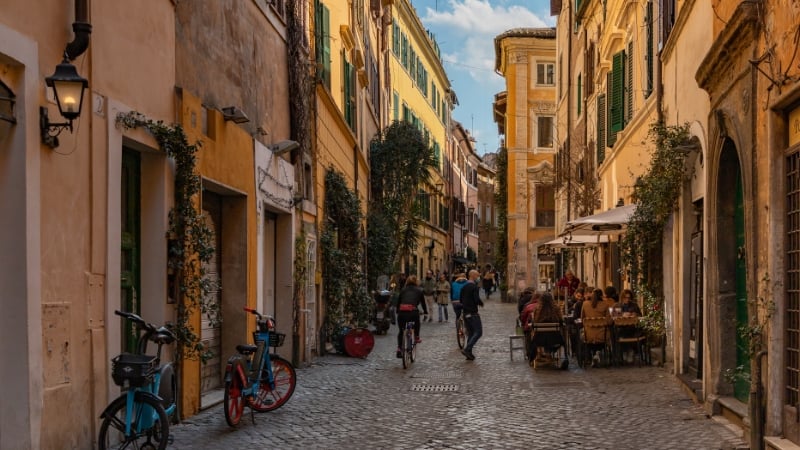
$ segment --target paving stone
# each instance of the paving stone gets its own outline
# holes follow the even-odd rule
[[[708,418],[702,407],[691,402],[670,373],[659,367],[636,367],[581,369],[572,361],[568,370],[532,369],[517,351],[514,362],[509,359],[508,335],[514,333],[516,304],[500,303],[498,293],[491,296],[482,312],[484,335],[475,348],[476,361],[466,361],[456,345],[454,323],[423,322],[416,362],[407,370],[395,356],[397,327],[392,327],[389,335],[375,336],[375,348],[365,360],[336,355],[324,356],[297,370],[298,384],[294,395],[280,410],[256,415],[254,425],[247,411],[238,429],[230,429],[224,419],[222,405],[215,406],[171,428],[174,449],[268,448],[337,449],[639,449],[726,449],[747,448],[741,437],[722,418]]]

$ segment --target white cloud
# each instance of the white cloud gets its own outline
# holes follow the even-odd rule
[[[459,30],[465,35],[487,35],[493,37],[511,28],[526,27],[546,27],[545,22],[525,7],[518,5],[512,5],[508,7],[498,6],[492,6],[488,0],[449,0],[451,11],[438,12],[428,7],[426,11],[426,16],[421,20],[427,25],[445,27],[452,32]]]
[[[495,89],[503,85],[502,81],[494,72],[495,51],[494,46],[494,37],[508,30],[515,28],[537,28],[549,26],[541,19],[522,5],[493,5],[487,0],[450,0],[448,11],[436,11],[428,7],[425,16],[420,20],[438,36],[446,36],[446,42],[440,42],[441,46],[448,49],[449,53],[443,57],[448,70],[467,72],[474,80],[484,83],[490,83]]]

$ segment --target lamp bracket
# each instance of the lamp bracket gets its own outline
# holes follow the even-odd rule
[[[59,146],[59,142],[57,137],[62,131],[67,130],[72,131],[72,121],[59,123],[52,123],[49,121],[48,110],[46,107],[40,107],[40,130],[42,143],[52,148],[55,148]]]

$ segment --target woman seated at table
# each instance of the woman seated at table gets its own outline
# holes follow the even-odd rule
[[[615,305],[615,307],[619,307],[621,311],[623,317],[636,317],[641,316],[641,311],[639,307],[634,298],[632,290],[628,289],[624,289],[620,297],[620,302]]]
[[[549,357],[549,353],[554,349],[564,345],[563,335],[558,332],[534,332],[532,339],[533,345],[528,359],[532,362],[537,358],[541,359]],[[533,323],[562,323],[563,318],[561,310],[557,307],[553,297],[549,292],[541,293],[538,306],[533,312]]]
[[[594,289],[591,298],[584,301],[581,311],[581,319],[592,318],[601,318],[610,319],[610,313],[608,307],[604,301],[604,292],[600,289]],[[584,338],[590,343],[595,343],[599,344],[607,338],[605,330],[601,327],[597,328],[584,328]],[[600,364],[600,351],[595,349],[592,359],[593,366]]]

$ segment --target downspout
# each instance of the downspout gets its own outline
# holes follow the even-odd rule
[[[752,426],[751,431],[752,434],[750,446],[756,450],[763,450],[763,446],[765,414],[764,407],[762,403],[764,399],[764,390],[762,386],[762,359],[768,355],[766,349],[758,352],[754,358],[755,364],[753,374],[754,379],[750,394],[750,406],[751,422]]]
[[[566,88],[567,102],[567,124],[566,149],[566,157],[567,179],[566,178],[567,193],[566,218],[568,223],[571,219],[571,212],[572,208],[571,203],[571,186],[572,182],[571,169],[571,153],[572,139],[570,138],[572,133],[572,102],[571,98],[572,90],[571,84],[572,76],[572,58],[571,60],[573,38],[570,34],[568,41],[567,52],[567,84]],[[568,17],[569,29],[568,33],[574,33],[573,29],[576,25],[572,18],[572,6],[573,2],[568,2]],[[564,269],[562,260],[562,271]]]
[[[73,25],[74,38],[72,42],[68,43],[65,49],[65,58],[72,61],[85,52],[88,47],[89,43],[92,26],[88,21],[88,0],[75,0],[74,6],[75,8],[75,21]]]
[[[655,90],[656,100],[657,124],[664,124],[663,102],[664,94],[662,78],[663,70],[663,43],[666,38],[663,28],[660,33],[661,34],[662,50],[659,50],[658,57],[658,64],[655,64]],[[665,332],[661,339],[660,352],[660,367],[664,367],[666,362],[666,334]],[[661,23],[662,28],[665,26],[663,19]]]

